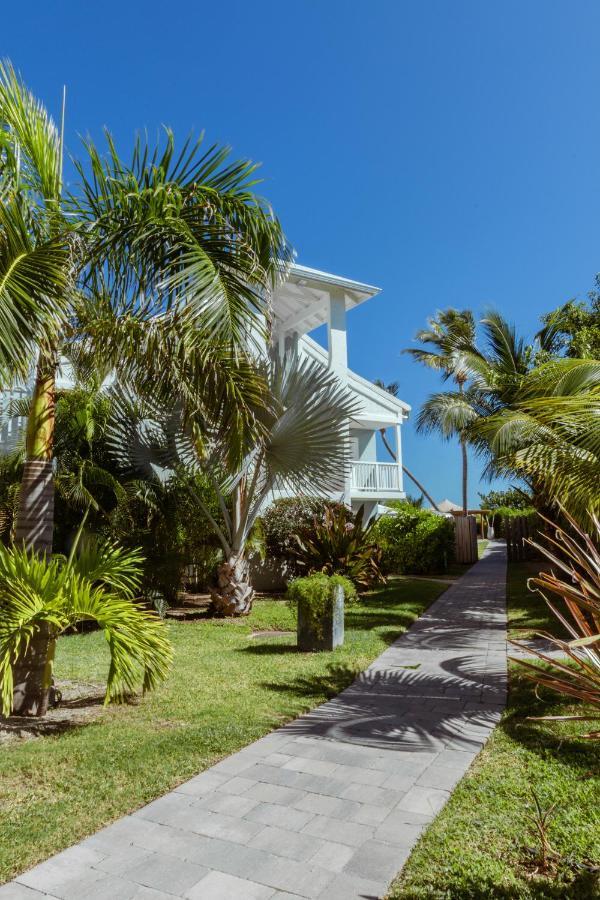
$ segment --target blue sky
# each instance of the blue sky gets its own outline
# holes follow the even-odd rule
[[[600,119],[598,115],[600,5],[586,0],[474,2],[463,0],[324,0],[193,2],[37,0],[3,9],[0,55],[11,58],[36,93],[57,113],[63,82],[68,88],[67,143],[76,153],[78,133],[100,137],[102,125],[110,126],[124,152],[138,128],[154,133],[166,123],[180,135],[204,129],[209,140],[232,144],[235,154],[263,162],[263,194],[273,202],[302,263],[382,286],[383,294],[353,312],[349,320],[349,364],[366,377],[400,381],[402,397],[415,408],[440,382],[400,353],[429,314],[442,307],[498,308],[525,333],[534,333],[541,313],[574,296],[585,297],[600,266],[597,219],[600,184]],[[460,499],[460,463],[458,447],[416,435],[410,422],[404,433],[404,458],[438,498]],[[470,501],[476,501],[478,467],[474,460]]]

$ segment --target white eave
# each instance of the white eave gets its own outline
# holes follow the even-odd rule
[[[276,288],[273,297],[274,332],[286,334],[296,331],[300,334],[306,334],[328,321],[329,307],[329,297],[334,293],[343,293],[347,312],[380,292],[380,288],[350,279],[297,264],[289,267],[286,280]]]
[[[348,368],[346,374],[348,384],[357,394],[374,403],[380,408],[381,412],[370,412],[356,417],[356,421],[364,427],[378,428],[385,424],[404,421],[411,410],[411,406]],[[305,334],[301,339],[301,344],[304,351],[324,365],[328,365],[328,355],[326,350],[309,336]]]

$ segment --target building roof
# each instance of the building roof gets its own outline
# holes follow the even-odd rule
[[[462,511],[463,507],[457,504],[446,498],[438,504],[438,509],[442,512],[447,513],[455,511]]]
[[[328,321],[328,301],[331,293],[343,291],[345,299],[346,310],[352,309],[371,297],[380,293],[380,288],[337,275],[300,265],[296,264],[289,267],[287,279],[275,289],[273,300],[274,321],[274,331],[281,333],[296,332],[306,334]]]

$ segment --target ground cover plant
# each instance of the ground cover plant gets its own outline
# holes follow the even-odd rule
[[[506,713],[479,757],[455,790],[446,807],[423,836],[389,894],[390,900],[533,900],[540,898],[568,898],[586,900],[600,896],[598,869],[600,862],[600,815],[597,802],[600,756],[598,745],[583,738],[581,723],[529,722],[528,716],[563,715],[576,711],[578,707],[545,690],[540,696],[513,664],[510,670],[510,689]],[[519,562],[509,564],[507,588],[511,632],[530,633],[546,625],[545,604],[540,596],[527,592],[526,578],[539,570],[539,563]],[[536,801],[544,814],[555,804],[545,827],[547,848],[540,839]]]
[[[175,655],[172,675],[164,686],[134,705],[107,708],[93,724],[45,737],[3,744],[0,780],[0,814],[4,838],[0,844],[0,880],[4,880],[100,828],[104,824],[140,806],[288,720],[339,692],[418,616],[445,589],[443,583],[391,579],[387,585],[367,594],[346,612],[346,644],[330,653],[306,654],[296,651],[295,614],[286,602],[258,601],[249,617],[172,624],[169,629]],[[55,670],[58,678],[98,685],[99,704],[108,662],[102,635],[98,632],[59,638]],[[290,633],[269,637],[251,635],[266,630]]]

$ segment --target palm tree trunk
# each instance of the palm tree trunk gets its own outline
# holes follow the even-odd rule
[[[36,377],[27,427],[26,446],[26,456],[15,529],[15,542],[39,553],[50,554],[52,550],[54,515],[54,482],[52,465],[55,415],[55,384],[57,352],[55,346],[41,350],[36,373]]]
[[[50,625],[43,623],[31,638],[25,653],[21,655],[13,667],[13,715],[41,717],[47,713],[52,683],[52,675],[56,641],[56,635]]]
[[[460,442],[461,446],[462,462],[462,493],[463,515],[468,515],[468,466],[467,445],[465,439],[461,438]]]
[[[217,587],[211,589],[212,609],[215,615],[222,616],[239,616],[248,615],[251,611],[255,593],[249,579],[249,565],[244,555],[231,556],[220,565],[217,570]]]
[[[433,508],[439,512],[437,504],[425,488],[403,463],[402,466],[402,470],[413,482],[431,504]],[[388,441],[385,433],[385,429],[381,428],[380,432],[384,445],[390,455],[395,462],[396,456]]]

